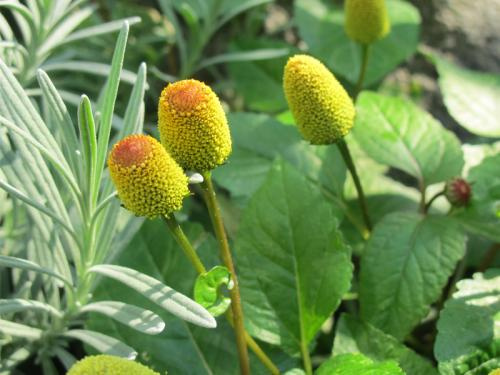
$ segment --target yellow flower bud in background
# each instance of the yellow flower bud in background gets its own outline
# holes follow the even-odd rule
[[[355,113],[353,102],[342,86],[328,69],[319,61],[311,56],[303,55],[295,55],[288,60],[284,72],[284,90],[289,106],[299,130],[304,138],[313,144],[331,144],[348,134],[353,125]]]
[[[139,363],[126,359],[109,355],[96,355],[94,356],[88,356],[77,362],[72,366],[67,375],[127,375],[131,374],[138,375],[158,375],[160,374]]]
[[[169,214],[181,208],[184,197],[189,194],[188,179],[180,167],[172,158],[158,141],[152,137],[144,135],[130,135],[114,145],[108,160],[109,171],[123,205],[138,216],[145,216],[151,218]]]
[[[197,80],[189,79],[170,84],[162,91],[158,108],[158,124],[162,143],[176,161],[186,170],[202,172],[211,170],[225,162],[231,152],[231,137],[225,113],[217,96],[208,86]]]
[[[348,36],[355,41],[362,44],[370,44],[382,38],[388,34],[390,30],[390,23],[385,2],[385,0],[345,0],[345,29]]]

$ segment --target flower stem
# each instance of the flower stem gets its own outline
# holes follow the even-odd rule
[[[445,190],[441,190],[443,191],[440,191],[433,196],[424,207],[424,212],[422,213],[427,213],[431,206],[434,201],[441,196],[442,196],[445,194]]]
[[[245,333],[241,300],[237,276],[232,257],[220,210],[211,178],[210,171],[202,173],[205,182],[202,183],[203,197],[207,206],[212,222],[217,240],[219,244],[220,254],[224,264],[232,274],[234,285],[230,291],[231,305],[234,321],[234,328],[240,363],[241,375],[249,375],[250,371],[248,353],[245,338]]]
[[[173,214],[169,217],[163,217],[163,218],[172,234],[198,273],[201,274],[206,272],[206,269],[200,259],[195,250],[181,228],[174,215]]]
[[[354,163],[347,145],[344,140],[345,139],[341,139],[336,143],[338,147],[346,165],[350,172],[353,179],[358,196],[358,200],[362,213],[365,224],[368,231],[371,231],[372,227],[368,212],[365,198],[361,183]]]
[[[353,97],[354,101],[355,101],[358,95],[362,90],[363,89],[363,85],[366,74],[368,63],[370,51],[370,45],[368,44],[362,44],[361,47],[361,53],[362,65],[361,65],[359,77],[353,93]]]
[[[301,340],[300,348],[306,375],[312,375],[313,373],[311,360],[309,350],[305,341]]]

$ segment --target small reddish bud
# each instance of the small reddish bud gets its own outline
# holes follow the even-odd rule
[[[450,180],[446,183],[445,190],[445,195],[449,202],[454,206],[463,206],[467,205],[470,200],[472,193],[470,184],[464,179],[457,177]]]

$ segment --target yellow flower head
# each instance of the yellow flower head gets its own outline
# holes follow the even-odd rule
[[[388,34],[390,30],[390,22],[386,7],[385,0],[345,0],[345,29],[348,36],[355,41],[362,44],[370,44],[382,38]]]
[[[108,160],[109,171],[123,205],[137,215],[152,218],[163,215],[168,215],[182,207],[183,198],[189,194],[187,178],[180,167],[171,157],[157,140],[149,136],[141,135],[130,135],[114,145]]]
[[[93,356],[88,356],[74,364],[66,375],[128,375],[132,374],[137,375],[158,375],[160,374],[139,363],[122,358],[109,355],[97,355]]]
[[[197,80],[189,79],[170,84],[162,91],[159,101],[158,111],[159,127],[161,141],[172,156],[184,169],[201,172],[208,171],[225,162],[231,152],[231,138],[226,116],[218,98],[211,88]]]
[[[346,135],[352,129],[355,112],[353,102],[342,86],[328,69],[319,61],[311,56],[303,55],[295,55],[288,60],[284,72],[284,90],[286,98],[299,130],[304,138],[313,144],[330,144],[335,142]]]

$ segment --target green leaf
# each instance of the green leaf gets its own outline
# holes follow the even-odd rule
[[[114,301],[100,301],[83,306],[80,311],[83,313],[88,312],[96,312],[107,316],[121,323],[125,324],[138,331],[148,334],[155,335],[161,333],[165,327],[165,324],[161,318],[156,314],[148,310],[136,306]]]
[[[132,360],[136,358],[137,353],[134,349],[114,338],[101,333],[88,330],[75,329],[64,332],[64,336],[79,340],[89,345],[99,351],[100,353],[122,357]]]
[[[480,165],[473,167],[469,172],[467,179],[472,187],[472,197],[470,203],[465,207],[456,211],[454,217],[458,218],[468,231],[485,237],[500,243],[500,155],[498,152],[496,155],[485,158]]]
[[[440,57],[434,54],[429,57],[435,64],[439,74],[439,85],[443,96],[444,102],[449,112],[457,122],[471,133],[486,137],[500,137],[500,108],[498,104],[500,101],[500,75],[496,74],[490,74],[468,70],[455,65]]]
[[[253,196],[243,214],[235,247],[239,269],[239,279],[247,327],[250,333],[262,340],[282,347],[291,353],[299,351],[300,345],[308,345],[312,340],[324,322],[338,306],[342,297],[349,289],[352,272],[350,252],[337,228],[337,221],[318,189],[311,184],[294,168],[283,162],[276,162],[263,185]]]
[[[470,355],[478,349],[485,349],[496,339],[498,350],[500,347],[500,269],[493,269],[484,274],[478,273],[474,274],[472,279],[461,280],[457,284],[458,289],[446,303],[440,315],[437,325],[438,332],[434,350],[435,356],[440,363],[450,361],[465,355]]]
[[[320,185],[324,194],[330,197],[336,197],[341,196],[345,180],[346,170],[340,154],[336,147],[313,146],[302,140],[296,128],[284,125],[269,116],[246,113],[234,113],[229,115],[233,145],[233,152],[226,164],[214,170],[213,175],[217,183],[230,191],[232,196],[248,198],[262,185],[274,161],[278,156],[292,164],[310,180]]]
[[[295,0],[295,21],[298,26],[300,35],[309,48],[309,52],[323,62],[336,73],[341,75],[353,84],[357,82],[361,66],[360,46],[349,39],[344,30],[344,16],[342,7],[334,5],[331,0]],[[391,31],[388,36],[372,45],[367,71],[364,83],[366,88],[380,80],[402,62],[412,55],[416,50],[418,44],[420,17],[417,9],[407,2],[396,0],[386,0],[391,24]]]
[[[56,317],[60,318],[62,317],[62,313],[50,305],[46,303],[39,301],[34,300],[30,300],[15,298],[17,299],[0,299],[0,315],[12,313],[29,310],[32,311],[40,311],[47,312]]]
[[[453,133],[443,128],[438,121],[409,101],[399,98],[385,96],[370,92],[363,92],[357,102],[357,113],[354,131],[355,138],[366,153],[372,158],[378,162],[400,169],[413,176],[424,186],[443,181],[461,174],[464,163],[463,156],[459,141]]]
[[[198,64],[197,69],[200,70],[216,64],[235,62],[257,61],[264,60],[274,59],[280,57],[286,56],[289,52],[289,48],[263,48],[261,49],[256,49],[249,51],[234,52],[230,52],[207,58],[203,60]]]
[[[222,286],[226,286],[230,291],[234,284],[231,278],[231,274],[227,268],[222,266],[216,266],[207,272],[199,275],[196,280],[194,291],[194,300],[205,308],[214,316],[222,315],[228,308],[231,302],[230,298],[224,295],[220,289]]]
[[[80,148],[82,155],[81,157],[83,162],[83,172],[81,175],[83,179],[82,184],[86,189],[87,195],[96,188],[92,184],[97,182],[95,178],[97,166],[97,145],[96,132],[93,114],[90,101],[86,95],[82,95],[80,103],[78,107],[78,124],[80,136]]]
[[[88,271],[97,273],[116,280],[126,285],[135,290],[174,315],[182,319],[205,328],[216,328],[216,322],[212,315],[201,306],[189,298],[162,283],[156,279],[142,273],[129,268],[120,266],[103,264],[92,266]]]
[[[248,61],[228,64],[228,69],[235,86],[237,93],[242,95],[245,101],[245,107],[253,111],[266,112],[276,112],[281,111],[287,108],[287,103],[284,95],[282,82],[283,70],[287,60],[288,50],[275,58],[262,61]],[[262,48],[270,48],[281,50],[288,45],[284,42],[266,39],[250,39],[246,38],[232,43],[231,48],[237,51],[250,51]]]
[[[463,257],[465,250],[465,236],[456,222],[450,218],[438,216],[423,216],[411,213],[394,213],[387,216],[375,227],[362,258],[360,277],[360,294],[361,318],[402,341],[412,329],[428,312],[430,305],[440,297],[442,290],[453,271],[458,260]]]
[[[153,336],[138,335],[136,331],[103,316],[95,314],[87,321],[88,328],[111,335],[134,345],[142,362],[158,371],[166,369],[172,374],[198,374],[202,375],[225,374],[237,374],[239,370],[238,358],[232,330],[229,324],[221,317],[216,330],[209,330],[192,325],[169,314],[139,294],[131,293],[126,286],[103,279],[94,294],[98,299],[115,299],[131,304],[146,307],[161,316],[167,327],[161,334]],[[165,225],[161,220],[151,221],[147,220],[142,226],[128,246],[115,260],[117,264],[135,268],[156,278],[187,295],[193,291],[194,281],[198,275],[173,237],[166,232]],[[182,228],[195,247],[203,262],[209,268],[219,263],[217,243],[213,237],[204,231],[200,224],[185,223]],[[263,370],[251,353],[252,374],[268,375],[268,371]]]
[[[15,337],[28,338],[26,339],[35,340],[39,339],[42,335],[42,330],[22,324],[12,322],[0,319],[0,333],[4,335],[9,335]]]
[[[343,354],[338,356],[337,356],[330,359],[324,363],[316,370],[315,375],[361,375],[359,374],[368,375],[404,375],[404,373],[398,366],[396,362],[392,361],[388,361],[379,363],[375,363],[371,360],[361,354]]]
[[[342,314],[337,324],[337,329],[333,349],[333,356],[350,353],[361,353],[374,361],[395,360],[407,375],[437,375],[437,371],[428,360],[423,358],[391,336],[371,325],[351,315]]]

